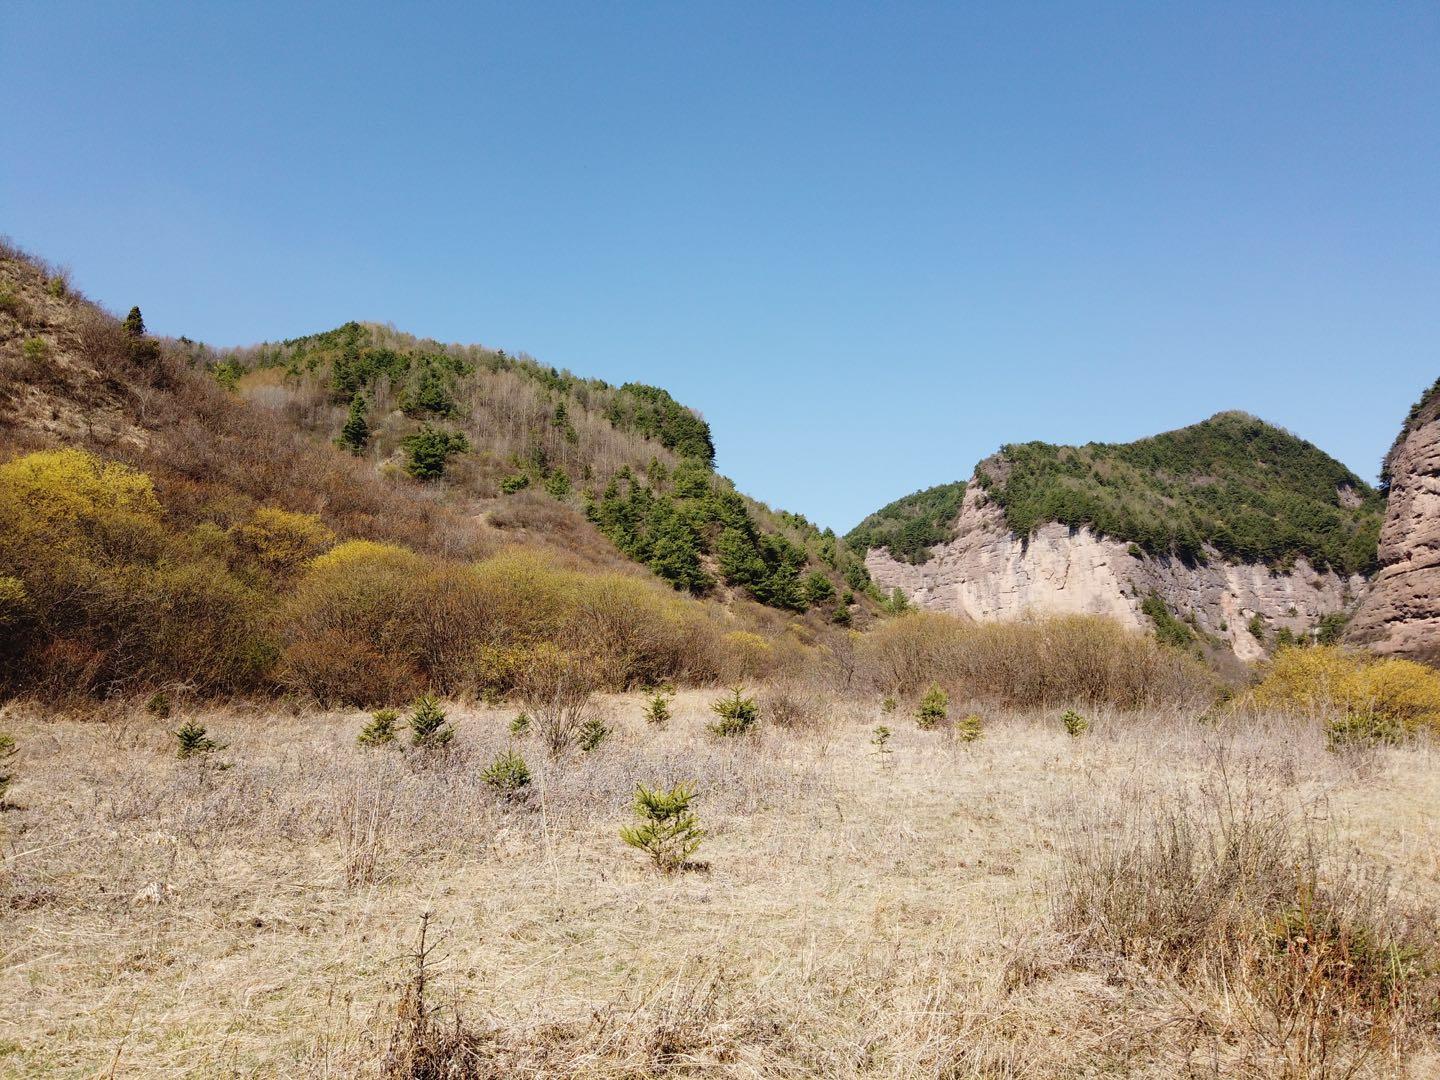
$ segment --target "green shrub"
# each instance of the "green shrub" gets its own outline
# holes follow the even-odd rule
[[[232,393],[238,391],[240,379],[246,374],[246,367],[235,357],[229,357],[212,367],[211,374],[218,384],[224,389]]]
[[[699,846],[704,835],[697,817],[690,809],[694,794],[693,786],[681,782],[667,792],[637,784],[633,810],[640,823],[620,829],[620,836],[623,842],[646,853],[663,873],[672,873],[683,868]]]
[[[1352,712],[1326,720],[1325,728],[1327,750],[1337,753],[1346,750],[1385,746],[1394,746],[1403,743],[1409,735],[1404,724],[1395,718],[1374,712]]]
[[[446,747],[454,740],[455,732],[437,698],[432,695],[423,695],[415,701],[411,707],[409,720],[412,747],[423,750],[438,750]]]
[[[1155,637],[1161,644],[1179,648],[1187,648],[1195,642],[1196,635],[1192,627],[1175,617],[1158,593],[1152,590],[1142,603],[1141,612],[1149,618],[1154,628]]]
[[[874,752],[881,758],[882,762],[886,761],[893,752],[889,744],[893,734],[890,728],[884,725],[879,725],[874,728],[870,742],[874,748]]]
[[[566,474],[557,470],[551,473],[544,483],[545,491],[552,497],[558,500],[563,500],[570,495],[572,488],[569,478]]]
[[[402,439],[401,445],[406,455],[405,470],[413,478],[423,481],[435,480],[443,476],[450,458],[460,453],[469,452],[470,443],[463,433],[446,429],[435,428],[428,425]]]
[[[376,711],[371,719],[357,735],[358,745],[373,748],[395,743],[397,736],[397,723],[400,714],[397,710],[385,708]]]
[[[0,288],[0,311],[20,321],[26,310],[26,305],[10,288]]]
[[[647,702],[644,712],[644,717],[650,724],[661,727],[667,724],[672,716],[668,694],[662,690],[657,690],[647,695]]]
[[[825,603],[834,598],[835,594],[835,588],[828,578],[818,569],[805,576],[803,591],[807,603],[811,606],[817,606]]]
[[[1258,612],[1251,616],[1247,623],[1247,629],[1252,636],[1263,645],[1267,637],[1267,628],[1265,620]]]
[[[529,474],[520,473],[503,478],[500,484],[501,491],[505,494],[514,494],[529,487],[530,483]]]
[[[582,751],[587,753],[595,750],[610,736],[611,730],[604,722],[597,717],[592,716],[585,720],[580,729],[577,740],[577,744]]]
[[[527,712],[522,711],[514,717],[510,724],[509,730],[512,737],[523,737],[529,733],[531,726],[531,718]]]
[[[910,611],[912,606],[905,593],[897,586],[881,604],[882,610],[891,615],[901,615]]]
[[[1062,723],[1068,735],[1073,738],[1077,738],[1088,732],[1090,725],[1089,721],[1073,710],[1067,710],[1061,717]]]
[[[22,346],[22,354],[27,361],[38,364],[45,360],[49,352],[49,347],[43,339],[36,337],[32,337],[25,340]]]
[[[1314,639],[1315,644],[1323,646],[1337,645],[1342,638],[1346,627],[1349,621],[1349,615],[1343,612],[1332,612],[1321,617],[1316,625]]]
[[[177,756],[181,759],[198,758],[205,761],[212,754],[225,748],[225,744],[219,743],[208,737],[207,729],[194,720],[189,720],[173,733],[177,741]]]
[[[984,723],[983,718],[978,714],[971,713],[960,718],[955,724],[953,734],[956,741],[967,743],[975,742],[982,736]]]
[[[10,786],[14,779],[14,775],[8,763],[17,755],[18,751],[14,738],[8,734],[0,733],[0,810],[6,805],[6,795]]]
[[[371,437],[371,430],[367,419],[368,403],[363,394],[357,394],[351,400],[345,422],[337,439],[337,444],[355,454],[360,454],[367,446]]]
[[[885,715],[892,715],[898,710],[898,701],[894,696],[888,695],[881,701],[881,712]]]
[[[937,684],[932,683],[920,703],[916,713],[917,723],[922,730],[930,730],[945,722],[948,716],[949,698],[945,691]]]
[[[173,704],[170,694],[164,690],[158,690],[147,701],[144,708],[147,714],[157,719],[169,719],[172,713]]]
[[[401,393],[399,403],[402,412],[413,418],[429,415],[444,418],[453,417],[458,411],[458,406],[450,386],[451,375],[427,358],[419,366],[418,375],[414,383]]]
[[[759,710],[755,698],[744,696],[741,686],[735,686],[729,696],[719,699],[711,704],[711,710],[717,714],[718,719],[708,727],[713,734],[723,737],[727,737],[747,734],[753,730],[758,720]]]
[[[482,781],[492,789],[510,799],[516,799],[523,795],[531,783],[532,777],[527,765],[523,758],[512,750],[507,750],[495,759],[481,774]]]
[[[53,297],[57,299],[62,299],[67,296],[69,287],[67,281],[63,275],[57,275],[48,279],[46,286],[46,291]]]

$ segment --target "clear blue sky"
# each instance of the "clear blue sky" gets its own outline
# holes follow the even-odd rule
[[[1239,407],[1291,428],[1371,478],[1409,403],[1440,373],[1440,5],[1434,4],[731,4],[76,4],[6,0],[0,37],[0,231],[71,269],[84,291],[117,311],[139,303],[154,330],[226,344],[297,335],[361,317],[447,340],[484,342],[608,380],[659,383],[712,421],[722,469],[752,494],[842,530],[899,494],[968,475],[975,461],[1008,440],[1124,440]]]

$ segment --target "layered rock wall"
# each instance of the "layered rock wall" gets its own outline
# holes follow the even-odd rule
[[[1148,557],[1124,543],[1054,523],[1041,526],[1026,540],[1010,531],[1000,510],[974,481],[967,488],[954,539],[933,549],[931,558],[919,566],[897,561],[884,549],[870,549],[865,562],[874,580],[886,591],[899,587],[917,606],[980,620],[1010,619],[1030,614],[1105,614],[1137,629],[1151,626],[1140,605],[1153,590],[1179,618],[1191,617],[1199,631],[1225,642],[1241,660],[1260,659],[1265,651],[1248,626],[1258,613],[1272,632],[1286,627],[1298,635],[1310,629],[1325,615],[1350,609],[1366,587],[1362,577],[1343,578],[1331,571],[1318,572],[1302,559],[1289,572],[1276,572],[1263,565],[1230,565],[1216,557],[1207,565],[1190,567],[1175,559]]]
[[[1440,420],[1434,419],[1435,403],[1423,408],[1386,461],[1391,484],[1378,552],[1380,567],[1350,627],[1348,639],[1381,652],[1435,661],[1440,658]]]

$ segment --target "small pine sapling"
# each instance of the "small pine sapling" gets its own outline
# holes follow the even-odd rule
[[[394,743],[397,737],[397,723],[400,714],[397,710],[386,708],[375,711],[370,720],[357,736],[357,743],[362,746],[372,748],[380,747]]]
[[[620,836],[623,842],[648,854],[663,873],[671,873],[684,868],[691,855],[698,849],[704,834],[690,805],[695,793],[692,785],[680,783],[667,792],[637,784],[633,810],[639,823],[620,829]]]
[[[1077,738],[1085,734],[1090,726],[1089,721],[1072,709],[1065,712],[1061,718],[1065,730],[1070,737]]]
[[[411,744],[414,748],[424,750],[439,750],[449,746],[455,735],[455,729],[448,723],[446,715],[434,695],[424,695],[416,700],[412,706],[409,721],[411,732]]]
[[[665,726],[672,717],[669,698],[665,690],[657,690],[648,695],[644,716],[647,721],[654,726],[661,727]]]
[[[746,734],[752,731],[758,720],[759,711],[755,698],[745,696],[741,687],[735,686],[729,696],[719,699],[712,703],[711,708],[717,715],[718,719],[709,726],[709,730],[717,736],[726,737]]]
[[[880,725],[874,729],[870,743],[874,748],[874,752],[880,759],[882,765],[888,765],[893,751],[889,744],[892,737],[892,731],[888,726]]]
[[[611,734],[611,730],[601,719],[592,716],[584,721],[578,733],[577,741],[580,749],[584,752],[591,752],[598,748]]]
[[[958,742],[971,743],[977,741],[983,734],[984,719],[978,714],[972,713],[964,716],[957,721],[954,727],[954,737]]]
[[[481,774],[482,781],[498,793],[512,800],[522,797],[531,783],[531,774],[523,758],[512,750],[506,750],[493,761]]]
[[[145,710],[147,714],[157,719],[169,719],[172,714],[173,705],[170,694],[163,690],[158,690],[146,701]]]
[[[510,733],[512,737],[523,737],[529,733],[531,726],[531,718],[527,712],[521,711],[511,722],[509,728]]]
[[[945,722],[948,716],[949,699],[945,691],[937,684],[932,684],[922,699],[916,713],[917,723],[922,730],[930,730]]]
[[[181,760],[198,759],[208,762],[211,755],[225,748],[225,744],[219,743],[209,737],[206,728],[193,720],[189,720],[173,733],[177,741],[177,755]]]
[[[892,715],[897,711],[898,705],[897,699],[893,696],[886,696],[882,701],[880,709],[883,715]]]

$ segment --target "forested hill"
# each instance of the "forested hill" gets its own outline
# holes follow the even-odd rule
[[[1098,534],[1130,543],[1150,555],[1174,555],[1186,561],[1202,561],[1212,550],[1228,561],[1284,566],[1302,555],[1317,567],[1362,574],[1373,569],[1385,496],[1312,444],[1246,413],[1225,412],[1193,425],[1129,443],[1091,443],[1074,448],[1037,442],[1007,445],[976,468],[975,480],[1002,509],[1012,531],[1025,536],[1046,521],[1091,528]],[[881,546],[907,562],[925,562],[932,547],[950,538],[966,485],[957,481],[899,499],[866,518],[846,538],[855,552]]]
[[[498,524],[577,509],[623,554],[679,588],[701,596],[731,591],[786,611],[818,608],[841,623],[869,583],[862,562],[828,530],[820,530],[802,516],[773,510],[742,495],[714,469],[715,447],[708,423],[661,388],[637,383],[615,386],[493,349],[419,339],[376,324],[352,322],[329,332],[225,353],[187,342],[195,366],[209,369],[222,384],[253,400],[281,400],[300,422],[381,470],[400,471],[421,484],[434,484],[496,503],[489,517]]]

